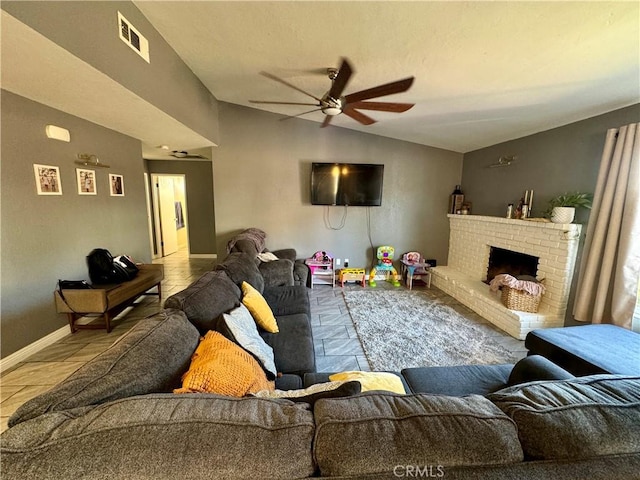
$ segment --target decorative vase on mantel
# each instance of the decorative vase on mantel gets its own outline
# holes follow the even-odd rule
[[[553,223],[564,224],[568,224],[573,222],[575,215],[575,207],[554,207],[550,218]]]
[[[548,207],[544,214],[545,217],[549,218],[553,223],[564,224],[569,224],[573,222],[575,215],[575,209],[579,207],[590,209],[593,197],[592,194],[586,193],[575,192],[573,193],[565,193],[553,198],[549,202]]]

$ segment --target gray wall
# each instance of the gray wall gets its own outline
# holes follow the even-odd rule
[[[189,254],[216,254],[216,239],[214,208],[213,171],[211,161],[194,161],[178,160],[174,161],[162,160],[146,160],[147,169],[149,173],[181,174],[185,175],[185,182],[188,226],[189,248]]]
[[[465,198],[473,202],[473,214],[504,216],[508,202],[516,204],[526,190],[535,190],[532,216],[541,216],[550,198],[567,191],[594,192],[605,136],[607,129],[640,121],[640,104],[629,107],[557,128],[464,154],[462,181]],[[501,155],[518,155],[518,160],[509,167],[495,168],[486,167],[496,162]],[[579,211],[575,221],[582,224],[588,217],[588,211]]]
[[[122,85],[192,129],[215,143],[219,142],[217,101],[132,2],[104,1],[70,1],[66,2],[52,1],[2,1],[1,8],[78,57],[106,74]],[[150,64],[145,61],[119,38],[117,15],[118,10],[148,39],[150,46]]]
[[[446,214],[449,195],[461,176],[462,154],[334,127],[321,129],[320,124],[300,119],[280,120],[282,116],[226,103],[220,101],[221,144],[214,152],[216,226],[219,258],[225,256],[227,242],[232,235],[247,227],[258,227],[268,233],[267,248],[296,247],[300,258],[309,256],[317,250],[325,250],[342,259],[349,258],[351,266],[370,267],[371,255],[366,215],[370,213],[371,237],[374,247],[390,243],[399,253],[415,249],[441,262],[446,262],[449,230]],[[382,207],[348,207],[344,229],[334,231],[325,224],[325,214],[335,228],[341,223],[344,207],[314,206],[310,204],[310,168],[313,161],[324,162],[380,163],[385,165]]]
[[[58,279],[87,279],[86,255],[95,247],[105,247],[115,254],[126,253],[141,261],[150,261],[149,242],[140,141],[2,90],[1,95],[1,216],[2,220],[1,241],[1,350],[3,358],[67,324],[65,316],[56,314],[52,294]],[[81,196],[77,194],[75,157],[77,153],[92,153],[98,155],[102,162],[112,165],[110,169],[97,169],[97,196]],[[33,163],[59,166],[63,196],[37,196]],[[72,141],[68,143],[46,138],[45,127],[48,123],[70,129]],[[110,197],[108,187],[108,173],[124,175],[125,197]]]
[[[466,198],[473,202],[473,214],[500,216],[505,215],[508,202],[516,204],[526,190],[534,189],[534,203],[532,216],[541,216],[549,200],[559,194],[573,191],[594,192],[607,130],[640,121],[640,104],[628,107],[557,128],[464,154],[462,183]],[[578,259],[570,295],[565,325],[580,324],[573,319],[572,312],[579,266],[582,253],[582,243],[578,253]],[[499,168],[486,168],[490,164],[495,163],[501,155],[518,155],[518,161],[511,166]],[[582,240],[583,243],[590,211],[578,208],[574,223],[583,223]]]

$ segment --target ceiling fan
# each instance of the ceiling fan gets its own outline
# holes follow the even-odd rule
[[[319,108],[288,117],[293,118],[321,110],[326,116],[321,127],[328,126],[333,117],[342,113],[364,125],[371,125],[377,121],[365,114],[359,110],[368,110],[403,113],[415,105],[411,103],[379,102],[366,100],[403,92],[409,89],[414,81],[414,77],[410,77],[357,92],[342,96],[349,80],[353,73],[353,70],[347,59],[343,58],[339,69],[327,68],[328,77],[332,82],[331,88],[322,97],[318,97],[268,72],[260,72],[263,76],[281,83],[302,93],[314,99],[316,103],[289,102],[250,100],[250,103],[263,104],[298,105],[311,105]]]
[[[190,159],[206,159],[206,157],[202,155],[198,154],[193,154],[183,150],[179,151],[177,150],[173,150],[169,155],[174,157],[176,158],[185,159],[183,158]]]

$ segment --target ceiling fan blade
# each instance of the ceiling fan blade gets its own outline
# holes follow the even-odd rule
[[[353,72],[352,68],[346,58],[343,58],[341,66],[339,68],[337,77],[333,81],[332,86],[329,92],[329,96],[335,99],[339,99],[347,84]]]
[[[345,108],[352,108],[368,110],[384,111],[387,112],[401,113],[406,111],[413,107],[416,104],[405,103],[377,102],[358,101],[360,102],[348,103]]]
[[[404,92],[410,88],[414,80],[414,77],[408,77],[408,78],[375,87],[350,94],[345,96],[346,103],[352,103],[373,98]]]
[[[285,117],[279,120],[282,121],[294,118],[299,117],[306,114],[315,112],[321,110],[321,108],[319,108],[312,110],[308,111],[295,115]]]
[[[334,116],[326,115],[324,120],[321,126],[321,128],[325,128],[325,127],[329,126],[330,123],[333,117]]]
[[[261,104],[270,104],[291,105],[297,105],[316,106],[321,106],[317,103],[313,103],[293,102],[271,101],[249,100],[250,103]]]
[[[377,122],[376,120],[354,109],[345,109],[341,112],[355,120],[364,125],[370,125]]]
[[[290,83],[278,77],[267,72],[262,71],[264,72],[260,72],[260,74],[275,81],[279,82],[304,94],[314,99],[320,103],[321,99],[309,93]]]

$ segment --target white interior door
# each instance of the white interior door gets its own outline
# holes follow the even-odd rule
[[[175,200],[173,177],[158,175],[157,180],[158,195],[160,210],[161,238],[162,255],[166,256],[176,252],[178,249],[178,237],[176,225]]]

